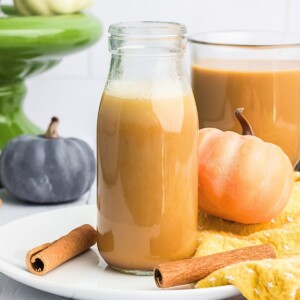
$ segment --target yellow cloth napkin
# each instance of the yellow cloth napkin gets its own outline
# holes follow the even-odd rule
[[[218,286],[223,285],[232,284],[238,288],[247,299],[257,299],[261,300],[265,299],[288,300],[300,299],[300,173],[295,171],[295,182],[292,195],[288,204],[284,211],[276,218],[270,222],[256,225],[245,225],[224,220],[216,217],[210,216],[200,212],[199,217],[199,245],[195,255],[196,257],[249,246],[267,243],[272,244],[276,250],[278,259],[257,261],[255,262],[244,262],[216,271],[196,284],[197,288]]]

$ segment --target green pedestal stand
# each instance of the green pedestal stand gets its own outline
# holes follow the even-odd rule
[[[13,7],[3,6],[3,10],[8,16],[0,18],[0,151],[9,140],[14,137],[23,134],[36,134],[40,132],[39,128],[32,123],[25,115],[23,111],[23,103],[26,92],[26,88],[24,82],[27,77],[39,74],[46,71],[56,65],[64,56],[81,50],[93,44],[100,38],[102,30],[100,22],[93,16],[85,14],[80,14],[56,16],[45,16],[25,17],[17,15]],[[43,95],[41,95],[41,101],[43,101]]]

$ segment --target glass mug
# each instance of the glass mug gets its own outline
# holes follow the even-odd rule
[[[98,248],[101,255],[110,267],[123,272],[140,275],[151,274],[157,264],[191,257],[194,253],[197,242],[197,144],[198,119],[196,106],[185,67],[184,55],[186,44],[186,30],[184,25],[174,23],[152,22],[132,22],[112,25],[109,29],[110,36],[109,40],[111,56],[110,70],[100,105],[98,117],[97,132],[98,228]]]
[[[190,37],[189,42],[191,47],[192,65],[191,78],[193,90],[198,110],[200,128],[207,127],[214,127],[225,131],[230,130],[241,133],[241,128],[234,116],[235,108],[244,107],[244,114],[251,124],[256,135],[265,141],[274,143],[281,147],[291,160],[292,164],[296,165],[300,157],[300,34],[291,34],[271,32],[237,32],[216,32],[197,34]]]

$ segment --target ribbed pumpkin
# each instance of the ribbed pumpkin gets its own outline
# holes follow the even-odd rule
[[[267,222],[278,215],[284,208],[288,202],[293,186],[293,168],[291,162],[283,151],[276,145],[262,141],[261,139],[253,135],[253,131],[247,120],[242,115],[242,109],[236,110],[236,116],[240,122],[243,129],[243,135],[230,131],[224,132],[220,130],[211,128],[207,128],[199,130],[199,139],[198,154],[199,162],[198,166],[199,170],[198,182],[199,208],[208,214],[223,218],[229,220],[246,224]]]
[[[95,178],[95,159],[93,151],[87,143],[77,138],[65,138],[59,137],[57,131],[58,119],[54,117],[45,135],[37,136],[25,135],[12,139],[4,148],[0,157],[0,178],[3,185],[14,197],[23,200],[38,203],[55,203],[73,201],[89,190]]]

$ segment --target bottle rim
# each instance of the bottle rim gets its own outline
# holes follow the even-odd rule
[[[269,31],[240,31],[221,31],[203,32],[194,34],[189,36],[188,39],[189,43],[194,44],[216,46],[238,47],[243,48],[243,47],[252,48],[275,48],[296,47],[300,47],[300,32],[291,32]]]
[[[187,29],[185,25],[180,23],[172,22],[150,21],[135,21],[131,22],[123,22],[117,23],[110,25],[108,32],[111,34],[111,38],[124,39],[141,39],[145,40],[150,39],[171,39],[186,38]]]

